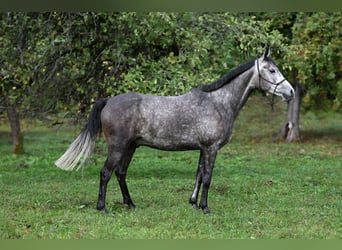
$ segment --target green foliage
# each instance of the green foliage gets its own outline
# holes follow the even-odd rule
[[[255,14],[260,20],[267,20],[271,21],[270,30],[278,30],[283,37],[280,48],[277,62],[281,65],[287,78],[293,82],[292,75],[297,78],[301,84],[305,87],[307,92],[303,102],[303,106],[306,110],[325,111],[331,109],[339,112],[342,110],[341,101],[341,76],[342,72],[341,63],[341,31],[339,28],[342,23],[342,15],[340,12],[328,13],[319,12],[311,13],[286,12],[284,13],[261,13]]]
[[[304,105],[315,110],[321,109],[326,110],[331,108],[340,111],[342,110],[341,95],[342,63],[342,30],[339,28],[342,24],[342,14],[339,12],[327,13],[320,12],[316,13],[301,13],[297,14],[297,18],[292,30],[293,34],[291,51],[287,57],[293,66],[297,68],[299,81],[304,84],[308,90],[308,94],[304,97]]]
[[[224,13],[201,14],[195,13],[151,13],[137,15],[133,13],[124,15],[126,23],[134,23],[134,29],[132,33],[127,34],[121,44],[130,43],[126,49],[127,53],[132,55],[128,57],[129,66],[128,71],[121,74],[122,82],[116,92],[114,87],[109,87],[114,93],[132,91],[164,95],[175,95],[184,93],[194,87],[208,83],[216,79],[226,72],[250,58],[260,56],[266,44],[272,45],[276,50],[282,46],[283,37],[277,30],[269,31],[271,22],[256,20],[256,17],[238,14]]]
[[[47,115],[70,111],[74,113],[87,114],[92,103],[99,97],[107,97],[130,91],[162,95],[178,95],[198,86],[211,82],[246,60],[260,56],[266,45],[270,45],[280,67],[286,70],[287,78],[289,72],[296,70],[300,79],[306,86],[309,93],[304,101],[307,108],[333,107],[336,111],[340,109],[341,91],[341,32],[339,28],[341,21],[341,13],[236,13],[196,13],[192,12],[170,13],[161,12],[143,13],[124,12],[116,13],[70,13],[51,12],[47,13],[0,13],[0,72],[1,106],[18,105],[22,115],[47,117]]]
[[[222,13],[205,14],[195,13],[121,13],[7,13],[1,15],[1,53],[7,64],[1,64],[1,89],[8,96],[7,103],[21,105],[22,109],[35,116],[41,112],[44,116],[46,112],[56,112],[76,106],[81,112],[85,112],[96,98],[115,95],[123,92],[134,91],[153,94],[170,95],[182,94],[194,87],[205,84],[214,80],[242,62],[248,57],[260,55],[263,46],[273,40],[282,41],[271,37],[280,35],[276,32],[268,33],[270,22],[255,21],[255,18],[238,14]]]

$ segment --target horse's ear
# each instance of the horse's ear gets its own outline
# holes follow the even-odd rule
[[[270,57],[271,53],[271,51],[270,47],[267,46],[265,50],[264,56],[262,57],[266,58]]]

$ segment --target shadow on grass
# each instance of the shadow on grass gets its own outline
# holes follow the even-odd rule
[[[314,129],[301,131],[301,134],[302,142],[315,142],[319,140],[325,141],[324,140],[328,141],[341,142],[342,142],[342,128],[325,128],[323,129]]]
[[[173,178],[178,179],[195,179],[197,166],[195,161],[191,166],[186,166],[186,164],[181,162],[179,167],[169,166],[168,167],[166,161],[164,166],[161,162],[161,166],[156,166],[152,168],[148,167],[144,168],[143,166],[132,166],[134,167],[129,170],[129,177],[127,178],[142,179],[149,179],[153,178],[162,179],[169,179]]]

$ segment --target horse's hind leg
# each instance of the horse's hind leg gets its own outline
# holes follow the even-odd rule
[[[136,148],[135,146],[130,146],[125,152],[120,163],[120,165],[115,168],[115,173],[121,190],[123,198],[123,203],[128,205],[129,208],[135,208],[135,206],[130,196],[127,185],[126,180],[127,170],[132,158]]]
[[[100,182],[98,200],[97,205],[97,209],[106,213],[108,213],[108,211],[106,208],[106,204],[105,200],[106,200],[107,185],[112,175],[114,169],[118,167],[122,158],[123,154],[120,150],[117,150],[113,147],[111,145],[108,149],[108,156],[105,163],[103,168],[101,169],[100,176]]]
[[[97,205],[97,209],[104,212],[104,213],[108,213],[108,210],[106,209],[105,198],[106,200],[107,185],[112,175],[114,167],[112,162],[108,157],[100,173],[100,183],[98,199]]]

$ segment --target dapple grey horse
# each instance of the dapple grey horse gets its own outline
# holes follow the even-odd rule
[[[267,48],[263,56],[239,66],[218,80],[208,85],[193,89],[184,95],[176,96],[154,96],[137,93],[128,93],[118,95],[109,99],[101,99],[96,102],[91,112],[87,123],[80,134],[61,157],[56,161],[56,165],[62,169],[67,170],[78,169],[93,151],[98,134],[102,131],[108,146],[108,155],[100,174],[100,182],[97,209],[107,213],[105,201],[106,197],[107,185],[114,170],[123,196],[123,202],[131,208],[135,207],[128,190],[126,179],[127,170],[136,148],[140,146],[146,146],[163,150],[200,150],[200,155],[194,189],[189,201],[195,208],[200,208],[206,213],[210,212],[207,201],[215,161],[218,150],[230,141],[234,122],[239,112],[254,89],[260,89],[282,97],[283,101],[289,101],[294,95],[294,90],[279,70],[270,56],[270,50]],[[202,184],[202,191],[201,199],[198,204],[198,196]]]

